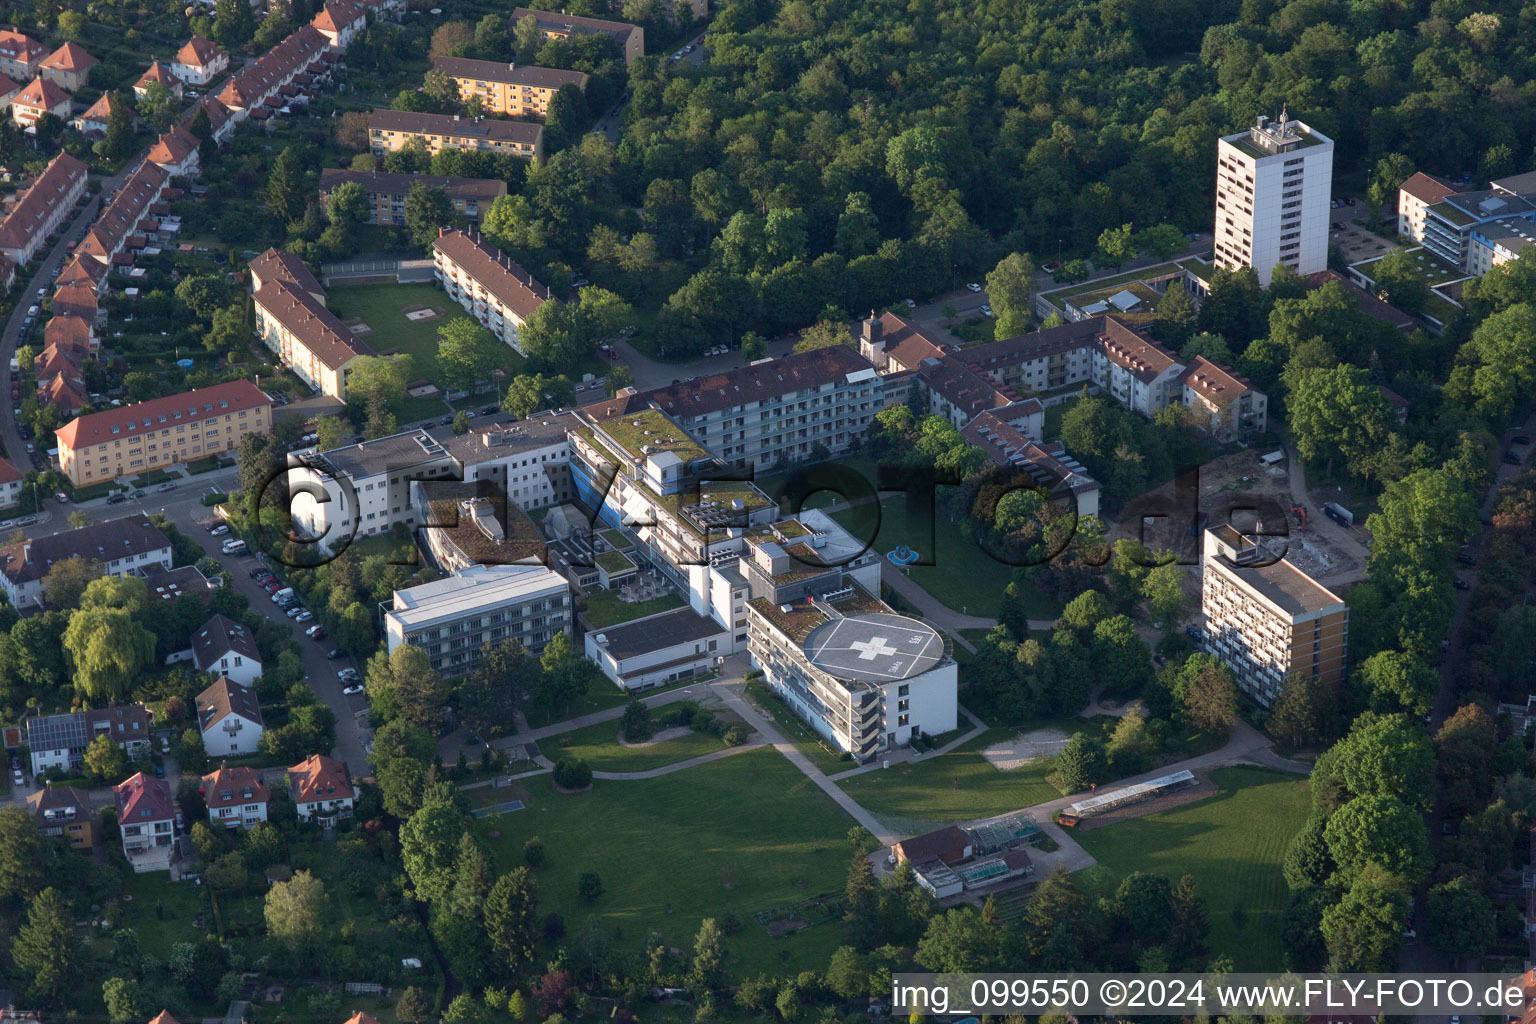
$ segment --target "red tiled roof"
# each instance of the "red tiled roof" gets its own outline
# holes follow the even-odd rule
[[[1459,191],[1452,185],[1422,172],[1416,172],[1400,185],[1400,190],[1407,193],[1425,204],[1432,205]]]
[[[77,43],[66,42],[40,63],[40,67],[70,72],[85,72],[100,62]]]
[[[355,794],[347,764],[324,755],[312,754],[302,762],[288,768],[296,802],[301,804],[324,800],[353,798]]]
[[[332,370],[339,370],[356,357],[374,355],[373,350],[358,338],[328,309],[312,294],[284,280],[272,280],[254,293],[253,299],[299,340],[319,361]]]
[[[245,67],[224,86],[217,98],[228,107],[249,107],[258,103],[273,92],[281,82],[322,55],[328,47],[328,40],[313,25],[307,24],[283,40],[255,62]]]
[[[434,69],[443,72],[451,78],[557,90],[567,83],[584,89],[590,77],[583,72],[504,62],[455,57],[438,57],[434,63]]]
[[[39,76],[26,86],[12,101],[13,105],[18,105],[50,111],[62,104],[70,102],[70,95],[50,80]]]
[[[196,67],[205,67],[217,58],[222,51],[216,43],[195,33],[175,56],[175,63]]]
[[[1249,385],[1245,378],[1216,364],[1202,356],[1196,356],[1188,364],[1180,379],[1182,384],[1208,400],[1218,405],[1226,405],[1249,390]]]
[[[1175,358],[1159,345],[1112,317],[1105,316],[1104,330],[1099,339],[1106,358],[1129,371],[1144,382],[1149,382],[1176,363]]]
[[[0,97],[10,96],[21,89],[21,84],[11,80],[8,76],[0,75]]]
[[[122,187],[110,205],[100,213],[88,234],[77,250],[79,254],[91,256],[102,262],[108,262],[119,250],[128,236],[134,231],[150,205],[157,199],[169,177],[167,172],[155,164],[144,162]]]
[[[55,316],[78,316],[90,321],[94,321],[98,307],[97,295],[94,288],[83,284],[67,284],[56,289],[53,296],[52,309]]]
[[[13,464],[4,458],[0,458],[0,484],[16,482],[24,479],[24,474]]]
[[[0,32],[0,56],[25,63],[34,63],[47,53],[47,49],[43,44],[23,33],[8,30]]]
[[[142,76],[135,83],[135,89],[141,89],[153,82],[158,82],[170,88],[179,87],[180,83],[157,59],[150,66]]]
[[[246,766],[229,767],[222,764],[217,770],[202,776],[200,791],[208,808],[215,809],[254,803],[268,803],[268,793],[260,776],[253,768]]]
[[[838,381],[857,370],[870,368],[870,364],[850,346],[840,345],[787,356],[760,365],[737,368],[689,381],[639,393],[635,397],[641,407],[648,403],[678,418],[697,416],[790,392]],[[595,403],[595,409],[605,403]]]
[[[114,788],[119,825],[167,820],[173,818],[175,813],[171,791],[168,782],[140,772]]]
[[[249,381],[242,379],[122,407],[105,410],[76,418],[55,432],[61,445],[72,449],[117,438],[125,438],[176,423],[190,423],[213,417],[271,405],[271,399]]]
[[[85,406],[86,396],[83,379],[61,374],[48,383],[41,391],[40,396],[45,403],[68,413],[72,413]]]
[[[312,18],[311,24],[317,29],[324,32],[337,32],[348,26],[355,26],[366,18],[366,10],[362,5],[349,0],[333,0]]]
[[[85,164],[62,150],[47,166],[25,193],[12,207],[0,229],[0,247],[23,249],[41,227],[47,217],[85,176],[88,171]]]
[[[270,248],[250,261],[247,268],[258,288],[264,287],[270,281],[284,281],[305,291],[319,294],[324,290],[300,258],[295,254],[274,248]]]
[[[523,320],[529,319],[543,303],[553,298],[549,289],[536,281],[530,273],[480,236],[453,229],[440,228],[438,238],[433,242],[434,250],[459,267]]]
[[[171,129],[160,135],[149,151],[146,158],[149,162],[159,165],[170,165],[179,166],[188,156],[197,151],[199,142],[188,130],[178,125],[173,125]]]
[[[78,117],[81,122],[99,122],[104,124],[109,118],[114,100],[114,93],[109,91],[102,94],[100,98],[88,107],[86,111]]]

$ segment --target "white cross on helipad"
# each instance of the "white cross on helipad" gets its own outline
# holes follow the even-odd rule
[[[850,648],[860,651],[859,660],[873,660],[878,657],[890,655],[897,653],[897,649],[889,645],[883,637],[876,637],[870,640],[850,642]]]

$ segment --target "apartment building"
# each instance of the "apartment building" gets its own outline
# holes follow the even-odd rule
[[[225,763],[214,771],[202,776],[199,791],[203,798],[208,814],[210,823],[228,828],[249,828],[268,820],[268,793],[261,775],[257,770],[247,766],[228,767]]]
[[[75,42],[66,42],[42,61],[38,66],[39,75],[72,94],[87,83],[89,71],[100,61]]]
[[[659,409],[675,421],[685,432],[727,463],[766,471],[778,465],[808,461],[815,450],[824,447],[832,456],[843,454],[857,446],[884,403],[881,380],[869,362],[850,347],[834,346],[704,376],[685,382],[611,399],[598,405],[617,414],[621,410]]]
[[[169,782],[140,772],[114,788],[114,797],[124,853],[136,872],[168,870],[174,857],[174,831],[175,805]]]
[[[777,602],[771,594],[756,596],[747,604],[751,664],[764,672],[764,682],[825,740],[860,763],[868,763],[922,735],[938,735],[957,727],[957,668],[944,639],[925,622],[898,614],[857,582],[829,572],[825,590],[806,595],[802,602]],[[770,557],[776,567],[783,554],[781,550]]]
[[[99,737],[105,736],[121,749],[128,761],[148,756],[154,719],[153,713],[142,704],[114,705],[99,709],[29,717],[24,722],[32,774],[39,775],[55,768],[64,772],[79,769],[88,746]]]
[[[172,566],[171,541],[141,513],[0,547],[0,584],[13,607],[23,611],[43,605],[42,580],[54,563],[75,557],[99,563],[106,575],[120,575],[147,570],[154,566],[169,570]]]
[[[327,829],[333,828],[341,820],[351,818],[359,791],[352,781],[347,763],[324,755],[312,754],[302,762],[288,768],[288,779],[300,822],[315,820]]]
[[[61,150],[11,206],[0,226],[0,254],[18,266],[29,264],[42,246],[71,214],[85,192],[88,169],[84,163]]]
[[[334,189],[345,181],[360,185],[368,199],[368,213],[364,223],[405,227],[405,202],[414,184],[442,189],[457,215],[472,223],[478,223],[482,215],[497,198],[507,194],[507,182],[497,179],[482,179],[326,168],[322,170],[319,185],[319,196],[322,204],[327,203]]]
[[[40,76],[35,78],[11,99],[11,119],[24,127],[34,126],[44,115],[51,114],[67,121],[73,109],[72,99],[68,93],[49,79]]]
[[[0,457],[0,508],[8,508],[19,504],[24,480],[24,475],[21,470],[8,460]]]
[[[1262,706],[1271,706],[1292,674],[1310,676],[1335,689],[1344,679],[1347,655],[1348,613],[1346,603],[1291,564],[1230,526],[1205,530],[1202,551],[1202,604],[1206,650],[1231,668],[1242,691]]]
[[[614,38],[622,48],[626,65],[632,65],[637,58],[644,55],[644,31],[642,27],[626,23],[573,15],[562,12],[547,11],[517,7],[510,18],[509,30],[515,32],[518,23],[529,16],[535,18],[544,39],[565,39],[581,34],[602,33]]]
[[[0,31],[0,73],[15,81],[28,81],[37,74],[40,64],[49,54],[48,48],[28,35],[12,30]]]
[[[56,786],[50,781],[41,789],[26,797],[28,811],[32,814],[42,835],[65,840],[72,849],[87,850],[94,848],[96,839],[96,820],[85,792],[70,786]]]
[[[1096,316],[1020,336],[955,351],[937,343],[901,317],[888,313],[865,324],[860,349],[887,380],[886,402],[904,401],[908,392],[900,386],[904,374],[923,382],[931,408],[976,415],[988,410],[1022,427],[1024,433],[1038,441],[1041,422],[1027,396],[1039,396],[1042,404],[1053,404],[1083,389],[1110,396],[1124,407],[1149,418],[1170,405],[1183,404],[1197,411],[1200,425],[1226,442],[1267,429],[1268,397],[1232,370],[1201,359],[1185,364],[1155,342],[1113,316]],[[946,397],[932,389],[931,382],[944,380],[937,368],[957,362],[1002,391],[992,398],[981,386],[966,383],[967,391]],[[964,414],[950,417],[963,430],[970,421]],[[974,405],[963,405],[957,399],[971,399]]]
[[[229,67],[230,59],[228,54],[214,42],[194,33],[185,45],[179,49],[170,67],[171,72],[186,86],[204,87]]]
[[[311,93],[329,83],[340,57],[330,38],[312,23],[302,26],[256,60],[246,65],[226,82],[215,98],[226,108],[229,122],[237,123],[248,118],[265,122],[289,104],[306,102]],[[209,113],[211,122],[215,113],[210,109]],[[221,128],[215,127],[216,138]]]
[[[481,324],[520,354],[525,354],[519,333],[541,304],[554,298],[549,289],[535,280],[530,273],[477,234],[442,227],[433,245],[434,275],[447,293]]]
[[[1486,190],[1456,192],[1449,184],[1424,174],[1416,174],[1405,182],[1399,192],[1399,232],[1436,256],[1476,276],[1518,255],[1536,234],[1536,171],[1492,181]]]
[[[76,250],[78,257],[95,262],[108,269],[122,265],[116,258],[126,250],[139,250],[147,245],[147,227],[144,223],[149,216],[151,207],[160,200],[171,176],[156,164],[144,162],[134,171],[112,199],[101,211]]]
[[[570,633],[574,606],[565,577],[542,565],[468,565],[439,580],[394,592],[392,603],[382,611],[386,642],[390,653],[407,643],[424,649],[435,671],[454,676],[472,672],[486,651],[507,639],[514,640],[536,654],[558,633]]]
[[[375,355],[372,349],[353,334],[325,305],[323,288],[297,257],[271,249],[252,260],[248,268],[251,275],[257,333],[278,358],[316,393],[346,400],[346,378],[357,359]]]
[[[242,436],[265,432],[271,427],[271,399],[248,380],[237,380],[193,391],[80,416],[57,430],[60,469],[76,487],[142,474],[147,471],[237,450]]]
[[[205,751],[211,756],[236,757],[254,754],[258,751],[260,738],[264,731],[264,721],[254,687],[221,674],[218,679],[197,696],[195,702],[199,731]]]
[[[554,95],[566,84],[585,91],[589,77],[584,72],[455,57],[438,57],[434,63],[434,70],[441,72],[455,82],[460,102],[466,104],[477,100],[482,113],[544,120]]]
[[[1275,122],[1261,115],[1251,129],[1222,138],[1218,141],[1215,234],[1216,265],[1226,268],[1253,267],[1262,286],[1267,287],[1275,266],[1282,263],[1303,277],[1326,268],[1334,143],[1331,139],[1283,111]]]
[[[423,482],[428,500],[451,483],[483,483],[523,512],[564,503],[576,497],[569,464],[568,431],[576,425],[572,415],[543,413],[515,423],[490,424],[456,437],[448,427],[410,431],[322,452],[311,450],[290,454],[288,476],[295,527],[330,549],[342,539],[386,533],[398,523],[415,531],[429,522],[418,509],[412,486]],[[318,502],[311,495],[322,488],[327,498]]]
[[[380,108],[374,111],[369,124],[370,149],[377,156],[401,149],[419,139],[430,155],[444,149],[463,149],[507,154],[524,159],[543,161],[543,126],[537,123],[486,118],[398,111]]]

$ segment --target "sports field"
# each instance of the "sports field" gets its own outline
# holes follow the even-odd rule
[[[1307,780],[1259,768],[1228,767],[1211,772],[1221,792],[1205,800],[1141,818],[1078,833],[1075,837],[1100,863],[1077,876],[1085,888],[1100,894],[1113,891],[1124,875],[1136,870],[1165,874],[1176,880],[1183,874],[1193,875],[1209,916],[1212,955],[1230,953],[1237,971],[1278,970],[1282,962],[1280,943],[1281,917],[1287,894],[1281,868],[1290,838],[1304,826],[1311,801]],[[1234,923],[1232,908],[1241,902],[1247,916],[1241,930]]]

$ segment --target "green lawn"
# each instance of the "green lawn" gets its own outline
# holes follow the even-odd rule
[[[135,931],[144,952],[164,959],[175,942],[195,941],[214,930],[205,887],[190,882],[172,883],[168,872],[135,873],[124,864],[122,868],[123,919],[120,927],[130,927]],[[193,922],[202,918],[203,928],[195,928]]]
[[[343,320],[360,318],[374,329],[361,339],[379,354],[399,352],[411,355],[413,360],[412,378],[441,383],[437,364],[438,328],[449,319],[467,314],[439,288],[431,284],[378,284],[350,285],[338,283],[328,291],[328,306]],[[405,318],[404,309],[428,307],[442,311],[442,317],[428,322],[415,322]],[[524,362],[510,346],[506,346],[503,368],[514,373]]]
[[[1075,837],[1100,863],[1078,877],[1098,893],[1113,889],[1124,875],[1138,869],[1177,878],[1186,873],[1194,876],[1211,922],[1211,953],[1230,953],[1238,971],[1271,971],[1281,967],[1280,923],[1287,892],[1282,875],[1282,861],[1290,838],[1304,826],[1311,802],[1306,780],[1258,768],[1233,767],[1217,769],[1211,775],[1222,791],[1209,799],[1149,816],[1081,832]],[[1240,901],[1248,916],[1242,931],[1234,927],[1231,910]]]
[[[620,722],[611,721],[571,731],[547,741],[541,741],[541,751],[555,759],[572,757],[584,760],[593,770],[615,772],[644,771],[726,749],[726,743],[706,732],[691,731],[686,735],[639,748],[626,748],[618,743]]]
[[[910,579],[951,609],[972,615],[993,618],[998,615],[1004,590],[1011,580],[1013,568],[989,556],[978,544],[962,535],[953,525],[936,514],[932,538],[920,535],[927,532],[920,527],[908,528],[906,499],[898,497],[881,502],[878,525],[872,503],[833,513],[833,518],[860,539],[872,539],[873,549],[883,555],[904,542],[918,552],[921,558],[934,564],[910,566]],[[1031,588],[1025,595],[1026,612],[1030,618],[1056,618],[1061,607],[1044,594]]]
[[[1009,729],[991,729],[953,751],[942,755],[923,755],[919,760],[865,773],[838,783],[846,792],[889,827],[906,832],[921,832],[955,822],[994,816],[1057,798],[1060,794],[1045,781],[1046,765],[1042,763],[1004,772],[991,765],[979,751],[1017,731]]]
[[[539,709],[527,709],[526,714],[530,728],[540,728],[578,716],[612,708],[623,706],[638,696],[648,697],[661,692],[691,685],[699,680],[694,679],[681,681],[668,686],[649,689],[639,694],[632,694],[621,689],[605,676],[595,672],[588,691],[580,701],[572,701],[568,707],[555,709],[553,713],[545,713]]]
[[[520,864],[523,843],[536,834],[542,838],[547,864],[536,873],[541,912],[561,912],[570,934],[578,933],[588,915],[598,915],[617,951],[638,952],[648,932],[659,932],[667,945],[690,949],[701,919],[732,912],[742,929],[727,938],[729,975],[736,980],[755,974],[821,970],[842,939],[838,923],[819,911],[798,915],[813,925],[776,939],[753,915],[843,889],[850,854],[844,838],[854,822],[784,758],[765,748],[655,779],[635,782],[596,782],[590,791],[565,796],[554,789],[550,776],[531,778],[498,791],[506,799],[524,799],[526,810],[479,820],[474,826],[486,843],[498,872]],[[599,874],[606,892],[593,907],[576,896],[577,877],[588,870]],[[541,948],[539,962],[555,951]]]
[[[585,614],[589,629],[599,629],[681,607],[682,599],[675,594],[669,594],[642,602],[628,603],[622,601],[616,592],[594,588],[586,597],[587,606]]]
[[[812,761],[824,774],[833,775],[857,767],[857,763],[841,752],[836,750],[790,709],[789,705],[760,680],[747,683],[746,693],[759,710],[798,750]]]

